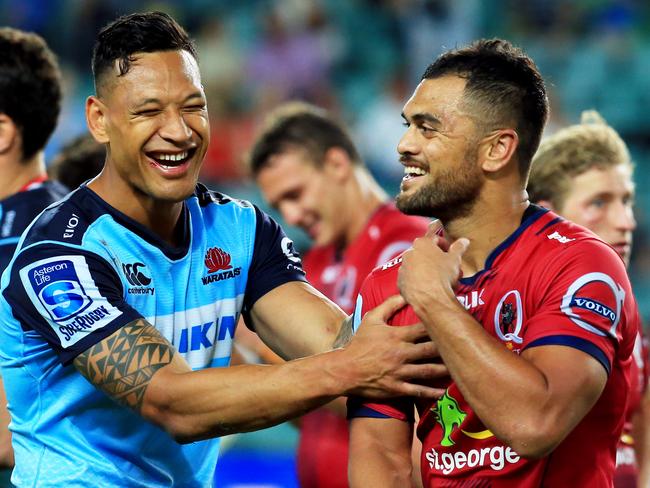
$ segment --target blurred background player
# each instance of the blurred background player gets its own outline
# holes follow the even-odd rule
[[[313,241],[314,247],[305,254],[303,264],[309,281],[348,313],[352,312],[360,285],[373,268],[386,262],[409,247],[413,239],[425,234],[428,219],[403,215],[399,212],[367,170],[345,128],[325,111],[308,104],[293,102],[280,107],[270,114],[265,126],[255,142],[250,155],[251,170],[266,201],[280,212],[285,221],[306,231]],[[299,480],[302,487],[338,488],[347,486],[348,431],[344,399],[339,399],[328,406],[302,417],[297,459]]]
[[[60,71],[55,57],[43,39],[35,34],[11,28],[0,28],[0,111],[0,273],[7,267],[22,233],[28,225],[46,206],[62,197],[68,192],[61,184],[48,180],[45,169],[44,148],[56,126],[60,110],[62,96]],[[3,387],[0,379],[0,466],[2,470],[0,484],[8,479],[8,469],[14,465],[14,459],[10,434],[7,428],[9,421]]]
[[[97,143],[89,133],[78,136],[66,143],[48,167],[47,171],[50,178],[58,181],[71,190],[75,189],[83,183],[93,178],[99,174],[104,164],[106,157],[106,148],[101,144]]]
[[[633,180],[633,166],[627,146],[616,131],[595,111],[585,111],[580,124],[567,127],[543,140],[534,158],[528,186],[530,200],[546,207],[566,218],[591,230],[614,248],[628,267],[630,259],[633,232],[636,226],[633,210],[635,188]],[[618,446],[614,487],[621,488],[645,487],[650,485],[650,436],[647,428],[650,411],[647,389],[648,371],[647,351],[639,334],[635,345],[632,380],[626,424]]]

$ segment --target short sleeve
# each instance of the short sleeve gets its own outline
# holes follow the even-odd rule
[[[257,300],[273,289],[285,283],[293,281],[306,281],[300,257],[294,247],[293,242],[273,219],[255,207],[256,217],[256,229],[253,256],[248,277],[244,301],[244,313],[249,312]]]
[[[609,373],[616,354],[629,355],[638,327],[638,315],[636,305],[623,263],[613,250],[600,241],[588,240],[569,247],[551,263],[547,263],[544,280],[548,285],[536,312],[526,323],[526,330],[521,349],[546,345],[563,345],[577,348],[591,355],[601,363]]]
[[[11,308],[14,317],[25,331],[33,330],[40,334],[56,353],[62,364],[67,365],[79,354],[105,338],[124,325],[140,317],[139,313],[124,302],[121,282],[116,272],[105,259],[95,254],[75,247],[48,244],[34,246],[21,251],[11,267],[9,281],[2,295]]]
[[[363,417],[380,418],[394,418],[400,420],[414,422],[413,414],[414,410],[412,398],[397,398],[378,401],[370,401],[357,397],[349,397],[347,404],[347,419]],[[372,273],[366,279],[362,285],[356,302],[356,306],[353,315],[353,329],[355,334],[364,315],[381,303],[392,294],[390,290],[382,289],[376,277],[376,273]]]

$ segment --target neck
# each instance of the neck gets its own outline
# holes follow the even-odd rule
[[[467,237],[471,244],[463,256],[461,265],[464,276],[471,276],[484,269],[486,261],[490,253],[520,226],[522,216],[529,204],[526,191],[520,190],[516,192],[495,192],[491,198],[485,198],[485,191],[479,198],[468,215],[445,223],[445,231],[450,243],[461,237]]]
[[[346,247],[355,240],[365,227],[373,214],[378,208],[388,200],[388,196],[385,192],[365,169],[361,168],[355,168],[354,178],[351,179],[348,186],[344,190],[345,196],[342,201],[351,203],[347,207],[348,224],[346,233],[344,246]]]
[[[27,161],[21,161],[17,158],[8,159],[5,161],[0,160],[0,201],[5,199],[17,193],[26,185],[31,181],[40,177],[46,174],[43,151],[39,151],[34,157]]]
[[[152,231],[168,243],[175,246],[181,244],[175,241],[175,229],[183,208],[183,202],[172,202],[156,200],[124,182],[111,184],[108,172],[105,167],[101,174],[88,184],[89,188],[110,205],[121,212]]]

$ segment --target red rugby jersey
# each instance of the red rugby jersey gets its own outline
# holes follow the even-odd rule
[[[385,203],[375,211],[358,237],[341,252],[334,246],[313,248],[303,257],[303,268],[310,283],[336,303],[348,314],[354,310],[354,302],[364,279],[374,268],[386,262],[410,247],[413,240],[426,232],[429,219],[404,215],[391,203]],[[301,433],[297,454],[298,476],[302,488],[344,488],[348,486],[347,472],[349,431],[346,419],[326,409],[319,409],[301,417]]]
[[[516,354],[528,348],[546,345],[562,345],[579,349],[592,356],[601,363],[608,373],[608,380],[601,396],[593,408],[559,446],[547,457],[537,460],[523,458],[493,435],[475,414],[452,380],[447,386],[446,393],[441,399],[415,402],[420,415],[417,434],[424,444],[421,459],[422,478],[426,487],[447,487],[468,486],[501,488],[510,487],[610,487],[614,471],[617,441],[622,431],[630,380],[631,355],[639,321],[636,305],[623,263],[614,251],[588,231],[540,207],[531,206],[524,215],[521,226],[489,255],[484,270],[469,278],[462,279],[456,291],[457,298],[467,310],[495,339]],[[362,287],[355,312],[355,325],[363,314],[397,291],[396,282],[400,257],[371,273]],[[402,399],[384,403],[350,404],[350,416],[387,416],[405,420],[412,416],[414,400]],[[418,320],[411,308],[406,306],[392,318],[392,325],[405,325]]]

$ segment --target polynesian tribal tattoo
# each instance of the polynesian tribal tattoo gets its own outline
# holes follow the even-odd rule
[[[94,385],[102,390],[119,403],[130,407],[139,412],[141,408],[145,392],[155,372],[171,362],[175,351],[172,345],[151,325],[143,319],[138,319],[126,325],[108,337],[82,353],[74,360],[74,367]]]

